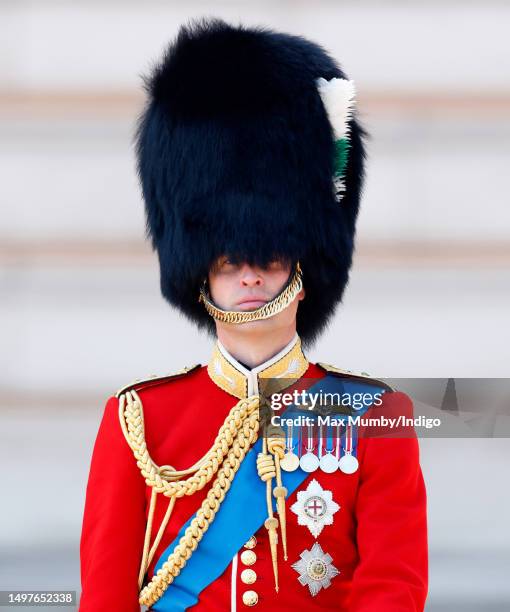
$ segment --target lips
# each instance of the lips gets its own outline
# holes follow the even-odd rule
[[[238,306],[240,310],[249,310],[258,308],[262,306],[267,303],[267,300],[254,296],[250,296],[249,298],[245,298],[239,302],[238,302],[237,306]]]

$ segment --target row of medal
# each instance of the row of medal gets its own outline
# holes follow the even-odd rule
[[[356,427],[350,424],[340,425],[324,425],[320,426],[316,424],[300,426],[290,424],[285,428],[286,444],[285,454],[280,463],[281,469],[288,472],[294,471],[300,468],[309,474],[319,469],[326,473],[333,473],[338,470],[346,474],[351,474],[357,471],[359,465],[356,455]]]

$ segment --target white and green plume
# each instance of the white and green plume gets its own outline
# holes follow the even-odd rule
[[[344,178],[347,163],[350,140],[349,128],[355,107],[355,86],[353,81],[340,78],[333,78],[329,81],[321,77],[317,81],[317,87],[332,127],[335,140],[335,152],[333,185],[336,198],[340,201],[345,190]]]

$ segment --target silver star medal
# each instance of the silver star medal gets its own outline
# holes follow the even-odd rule
[[[320,545],[316,542],[311,549],[303,551],[300,555],[300,560],[292,564],[292,568],[297,571],[299,575],[298,580],[302,586],[308,586],[310,592],[312,596],[316,596],[319,591],[323,588],[328,588],[331,584],[331,579],[341,572],[332,564],[332,557],[323,551]]]
[[[324,526],[333,524],[333,515],[341,508],[338,504],[332,500],[332,492],[323,489],[314,478],[309,484],[306,491],[301,491],[297,493],[297,500],[291,507],[291,511],[297,515],[299,525],[307,526],[314,537],[317,538],[323,529]]]

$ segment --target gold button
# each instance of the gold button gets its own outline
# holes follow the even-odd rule
[[[256,561],[257,558],[255,553],[250,550],[246,550],[241,553],[241,560],[243,564],[249,566],[253,565]]]
[[[250,591],[245,591],[242,596],[243,603],[247,606],[253,606],[257,604],[258,602],[258,595],[255,591],[249,590]]]
[[[241,581],[245,584],[252,584],[256,581],[257,577],[256,573],[254,570],[250,569],[246,569],[241,572],[241,577],[240,575]]]
[[[257,543],[255,536],[253,536],[244,544],[244,548],[249,549],[254,549]]]

